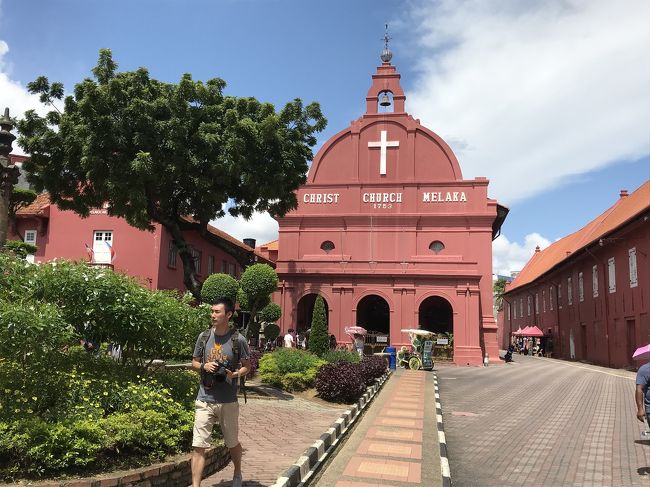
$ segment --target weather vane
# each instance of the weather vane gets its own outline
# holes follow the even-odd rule
[[[385,26],[385,34],[382,40],[384,41],[384,48],[381,54],[381,60],[386,63],[389,63],[392,58],[392,53],[389,48],[388,45],[389,41],[392,39],[388,34],[388,23],[386,23]]]

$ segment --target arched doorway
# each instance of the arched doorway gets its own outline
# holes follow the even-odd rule
[[[390,335],[390,313],[389,306],[385,299],[377,295],[368,295],[361,299],[357,305],[356,324],[363,327],[370,332],[372,331],[387,335]]]
[[[419,328],[436,333],[453,333],[453,310],[451,304],[444,298],[437,296],[432,296],[427,298],[420,304],[418,314]]]
[[[299,333],[308,329],[311,328],[314,306],[318,294],[314,293],[310,293],[302,297],[298,302],[296,315],[297,319],[296,326],[296,333]],[[325,308],[326,321],[328,324],[329,312],[328,303],[323,296]]]

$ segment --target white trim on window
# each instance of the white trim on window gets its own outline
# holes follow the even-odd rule
[[[535,313],[538,314],[539,314],[539,296],[537,292],[535,295]]]
[[[572,279],[573,278],[569,277],[567,279],[567,299],[568,305],[572,305]]]
[[[608,259],[608,281],[609,293],[614,293],[616,290],[616,281],[615,262],[615,258],[613,257]]]
[[[638,287],[637,257],[636,259],[636,248],[634,247],[628,250],[629,260],[629,274],[630,288]]]
[[[595,265],[592,268],[592,289],[593,297],[597,297],[599,296],[598,273],[598,267],[599,266]]]
[[[582,302],[584,301],[584,281],[583,272],[579,272],[578,277],[578,285],[579,301]]]
[[[553,290],[553,286],[550,286],[549,289],[549,298],[550,310],[553,311],[554,309]]]
[[[32,245],[36,245],[37,237],[37,230],[25,230],[24,237],[24,243],[30,244]]]

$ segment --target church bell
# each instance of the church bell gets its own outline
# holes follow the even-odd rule
[[[391,105],[391,102],[387,94],[385,92],[381,98],[380,105],[380,106],[385,107],[387,107]]]

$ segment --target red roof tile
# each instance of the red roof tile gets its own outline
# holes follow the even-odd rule
[[[578,231],[559,240],[540,252],[535,252],[525,266],[508,287],[507,293],[532,282],[571,256],[571,255],[597,241],[650,207],[650,179],[631,194],[625,197],[621,197],[615,204],[595,219]]]
[[[18,215],[30,216],[33,215],[44,215],[51,204],[50,199],[48,193],[40,193],[37,197],[31,204],[25,207],[19,209],[16,213]]]

